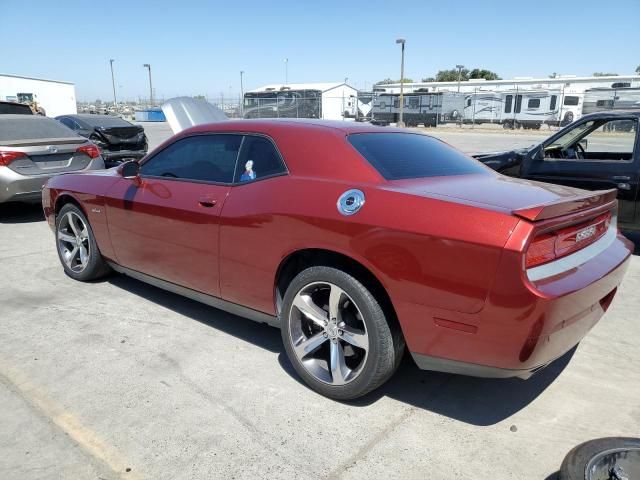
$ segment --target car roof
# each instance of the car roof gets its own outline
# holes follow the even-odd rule
[[[391,127],[382,127],[363,122],[330,120],[312,119],[295,119],[252,119],[232,120],[198,125],[185,130],[180,133],[198,133],[213,132],[223,130],[229,131],[230,130],[260,132],[261,131],[284,131],[293,127],[297,130],[330,130],[342,132],[345,134],[362,133],[395,132],[401,132],[408,133],[407,130]]]

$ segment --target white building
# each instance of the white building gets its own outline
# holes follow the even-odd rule
[[[337,82],[333,83],[312,83],[278,84],[267,85],[247,92],[244,96],[244,118],[272,118],[276,117],[297,118],[319,118],[333,120],[340,120],[346,118],[355,118],[357,110],[357,90],[345,83]]]
[[[498,91],[518,89],[532,90],[539,89],[564,90],[565,94],[572,93],[582,94],[588,89],[601,88],[640,87],[640,75],[628,75],[593,77],[580,77],[568,75],[563,75],[555,78],[516,77],[508,80],[493,80],[475,79],[459,82],[460,92],[469,93],[485,91]],[[458,91],[458,81],[450,82],[434,82],[404,83],[404,92],[410,92],[420,89],[428,89],[429,92],[448,91]],[[376,90],[392,93],[400,93],[400,83],[392,84],[375,86]]]
[[[0,100],[7,101],[35,101],[45,112],[47,116],[52,117],[60,115],[77,113],[75,87],[74,83],[59,81],[42,79],[5,74],[0,74]]]

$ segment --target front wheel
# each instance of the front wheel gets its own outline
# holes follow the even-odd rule
[[[69,203],[62,207],[56,218],[56,243],[59,258],[66,274],[75,280],[84,281],[90,281],[101,277],[109,272],[109,267],[103,259],[98,249],[93,232],[86,217],[80,208],[73,204]]]
[[[399,364],[404,348],[404,342],[398,328],[388,322],[380,303],[362,283],[347,273],[330,267],[314,266],[303,271],[295,277],[287,289],[281,314],[281,324],[282,336],[287,356],[297,372],[310,387],[322,395],[339,400],[349,400],[362,396],[384,383],[392,374]]]

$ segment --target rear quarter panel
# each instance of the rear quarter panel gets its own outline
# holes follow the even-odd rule
[[[488,294],[504,245],[518,220],[507,214],[456,203],[402,194],[382,189],[379,185],[314,179],[291,176],[274,178],[232,188],[221,214],[220,244],[221,248],[220,264],[221,292],[223,298],[270,314],[275,314],[274,290],[276,273],[280,264],[287,256],[301,249],[320,248],[342,253],[361,263],[377,277],[389,293],[405,333],[416,324],[432,320],[425,317],[425,307],[471,313],[481,311]],[[339,195],[351,188],[359,188],[365,193],[366,203],[357,214],[346,218],[338,212],[336,205]]]

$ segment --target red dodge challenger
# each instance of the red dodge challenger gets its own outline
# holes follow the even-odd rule
[[[419,368],[485,377],[527,377],[577,345],[609,307],[629,263],[632,245],[617,232],[615,191],[592,192],[505,177],[439,140],[423,134],[356,123],[288,120],[246,120],[205,124],[183,130],[141,160],[100,172],[61,175],[50,179],[42,194],[46,217],[55,234],[58,253],[66,275],[81,281],[95,280],[113,270],[247,318],[280,327],[287,356],[301,377],[312,389],[335,399],[354,399],[383,384],[397,368],[406,346]]]

